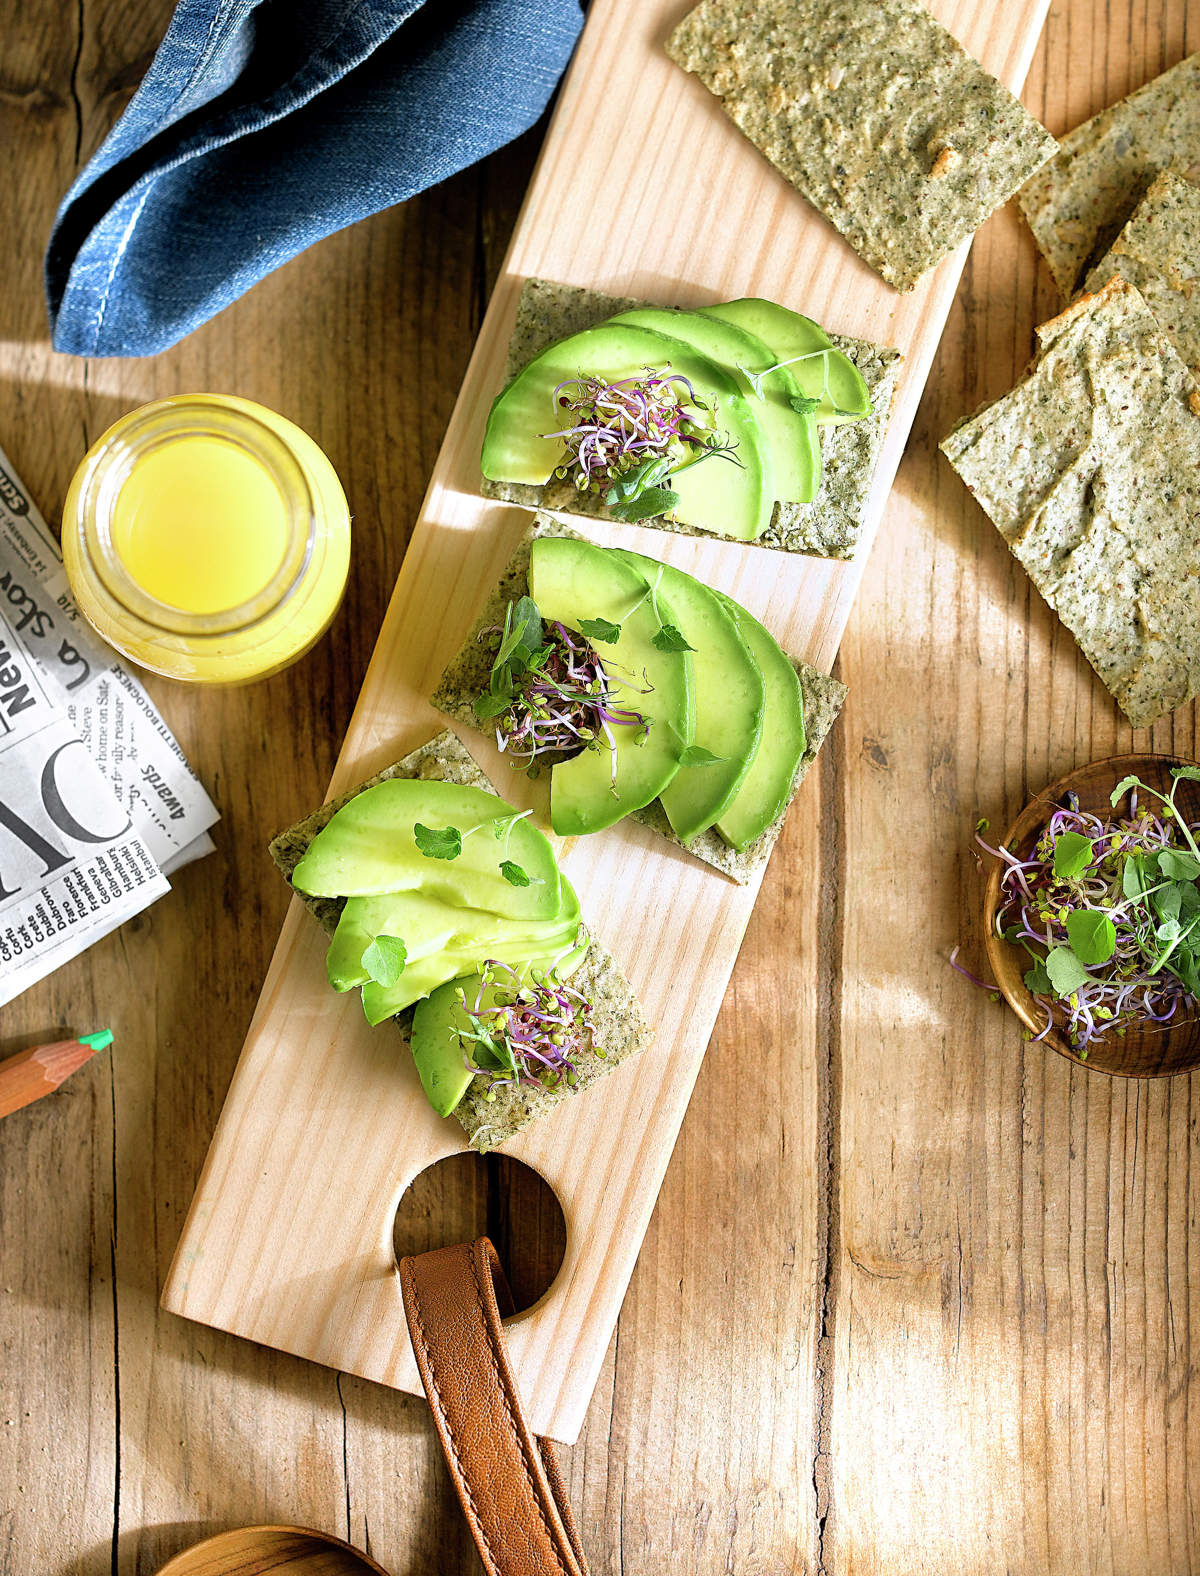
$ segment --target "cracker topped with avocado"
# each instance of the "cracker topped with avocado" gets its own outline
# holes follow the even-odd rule
[[[481,459],[485,494],[521,504],[612,517],[688,534],[715,534],[788,551],[848,557],[856,546],[900,359],[897,351],[828,335],[812,320],[766,300],[746,299],[684,312],[538,280],[524,282],[510,347],[506,382],[489,415]]]
[[[271,855],[331,938],[325,965],[330,984],[339,993],[359,989],[371,1025],[396,1017],[408,1034],[417,1070],[430,1103],[440,1116],[457,1115],[475,1148],[492,1149],[555,1103],[584,1087],[647,1044],[651,1035],[637,1002],[616,964],[582,925],[579,901],[544,835],[522,814],[499,798],[456,738],[447,732],[273,841]]]
[[[704,0],[679,23],[666,47],[679,66],[697,75],[748,139],[838,229],[858,254],[888,282],[905,291],[973,232],[1055,153],[1058,144],[1008,90],[963,49],[917,0]]]
[[[491,732],[515,768],[550,771],[550,824],[563,836],[600,832],[628,815],[644,822],[735,879],[745,883],[765,862],[778,836],[785,811],[842,703],[844,686],[789,657],[761,624],[735,602],[684,572],[632,551],[597,546],[548,516],[538,516],[510,562],[465,646],[443,675],[431,701],[448,715]]]

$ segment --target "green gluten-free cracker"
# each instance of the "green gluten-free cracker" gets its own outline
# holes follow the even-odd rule
[[[753,545],[845,560],[853,556],[863,531],[865,510],[902,359],[898,350],[843,336],[829,335],[834,346],[848,356],[866,380],[873,413],[862,421],[818,428],[823,468],[820,490],[811,504],[776,502],[769,526]],[[553,343],[594,326],[619,313],[647,305],[646,301],[612,296],[582,288],[528,278],[523,286],[508,351],[505,386],[539,353]],[[609,513],[599,495],[579,492],[569,479],[536,486],[482,480],[483,495],[529,507],[603,518]],[[710,536],[716,533],[660,517],[638,522],[646,526],[690,535]]]
[[[1168,170],[1159,174],[1104,258],[1087,276],[1084,289],[1094,294],[1117,273],[1138,290],[1169,340],[1194,377],[1200,375],[1200,188]]]
[[[1005,397],[957,425],[940,446],[1135,727],[1147,726],[1200,692],[1200,390],[1136,290],[1117,275],[1096,295],[1083,296],[1040,332],[1041,351],[1027,379]]]
[[[490,1096],[482,1086],[472,1086],[454,1112],[467,1134],[470,1146],[482,1152],[494,1149],[561,1102],[574,1095],[650,1044],[653,1033],[627,980],[608,951],[585,929],[590,951],[569,983],[592,1003],[593,1047],[576,1057],[577,1081],[573,1086],[499,1088]],[[290,886],[292,873],[312,840],[341,807],[369,787],[392,777],[442,781],[496,791],[453,732],[444,731],[416,750],[278,835],[270,845],[270,854]],[[329,936],[335,930],[344,901],[295,893]],[[412,1008],[395,1018],[407,1042],[412,1020]]]
[[[482,635],[496,627],[503,627],[506,605],[529,592],[530,550],[535,539],[547,535],[579,539],[579,534],[547,514],[538,514],[516,548],[460,652],[446,668],[430,701],[438,710],[462,723],[479,729],[473,702],[488,689],[494,652]],[[747,884],[766,863],[782,829],[787,810],[844,702],[847,687],[793,656],[803,695],[806,744],[784,810],[759,839],[741,852],[728,845],[714,829],[701,834],[687,847],[687,851],[741,884]],[[632,814],[631,818],[643,823],[683,848],[657,800]]]
[[[1200,55],[1196,53],[1075,129],[1063,139],[1057,155],[1024,186],[1017,198],[1065,301],[1073,294],[1089,270],[1111,246],[1159,171],[1170,170],[1186,178],[1200,178]]]
[[[893,285],[904,291],[973,232],[1056,152],[1057,143],[1008,90],[967,53],[917,0],[703,0],[673,32],[666,47],[674,61],[703,80],[741,131],[840,232],[865,261]]]

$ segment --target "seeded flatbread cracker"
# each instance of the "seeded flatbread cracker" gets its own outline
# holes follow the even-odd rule
[[[1163,331],[1194,377],[1200,375],[1200,188],[1168,170],[1158,175],[1105,257],[1087,276],[1084,289],[1093,294],[1117,273],[1139,291]]]
[[[565,1099],[576,1094],[649,1044],[654,1035],[630,986],[610,953],[584,928],[590,947],[585,961],[571,978],[571,987],[587,997],[593,1007],[594,1043],[604,1054],[588,1049],[576,1059],[578,1077],[575,1086],[500,1088],[489,1098],[481,1083],[469,1089],[454,1113],[466,1132],[470,1146],[481,1152],[496,1148]],[[456,735],[446,730],[416,750],[278,835],[270,845],[271,857],[291,885],[291,874],[314,837],[341,807],[369,787],[392,777],[443,781],[496,791]],[[295,893],[328,935],[334,933],[344,900]],[[412,1020],[412,1008],[394,1019],[407,1040]]]
[[[823,464],[822,482],[816,498],[809,505],[776,501],[770,525],[752,545],[846,560],[852,557],[864,529],[864,513],[902,359],[898,350],[834,334],[832,343],[854,363],[867,385],[874,413],[858,422],[818,428]],[[506,362],[505,386],[541,351],[557,341],[601,323],[616,314],[650,304],[637,299],[616,297],[583,288],[528,278],[523,286]],[[609,513],[599,496],[579,493],[569,480],[536,486],[482,480],[483,495],[528,507],[603,518]],[[718,534],[660,517],[638,522],[645,526],[699,537]]]
[[[480,728],[474,710],[475,699],[487,690],[494,653],[480,635],[503,622],[507,603],[529,593],[530,548],[537,537],[547,535],[581,539],[578,533],[549,515],[539,513],[513,553],[462,649],[445,670],[430,701],[441,712],[470,727]],[[802,684],[807,748],[802,757],[784,811],[760,837],[742,853],[728,845],[714,829],[701,834],[688,846],[687,851],[741,884],[747,884],[766,863],[780,833],[790,804],[844,702],[847,687],[798,659],[790,658]],[[657,800],[630,816],[683,847]]]
[[[1186,178],[1200,178],[1200,54],[1195,54],[1075,129],[1062,140],[1057,156],[1042,168],[1018,194],[1019,204],[1065,300],[1071,296],[1090,269],[1110,247],[1159,171],[1169,169]]]
[[[1008,395],[957,426],[940,445],[1135,727],[1145,727],[1200,692],[1200,390],[1136,290],[1117,275],[1095,295],[1083,296],[1041,332],[1041,352],[1028,378]]]
[[[888,282],[904,291],[972,233],[1056,152],[1057,143],[1008,90],[965,51],[917,0],[703,0],[671,34],[666,50],[681,67],[698,75],[742,132],[841,233],[858,254]]]

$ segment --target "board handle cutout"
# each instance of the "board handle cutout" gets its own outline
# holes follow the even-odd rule
[[[394,1219],[393,1244],[396,1260],[486,1237],[493,1242],[506,1271],[514,1316],[525,1313],[548,1294],[561,1269],[566,1249],[566,1219],[556,1192],[536,1170],[511,1156],[499,1153],[480,1154],[468,1149],[440,1159],[417,1174],[401,1196]]]

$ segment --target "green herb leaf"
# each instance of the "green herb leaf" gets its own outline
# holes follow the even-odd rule
[[[1071,949],[1082,964],[1091,967],[1105,963],[1112,957],[1116,949],[1116,931],[1114,922],[1108,914],[1094,909],[1083,909],[1070,912],[1067,917],[1066,927]]]
[[[505,629],[495,666],[503,666],[521,647],[531,654],[542,645],[542,620],[536,604],[528,595],[521,597],[515,605],[510,603],[506,613]]]
[[[1026,973],[1023,978],[1026,986],[1032,993],[1042,996],[1047,996],[1054,993],[1054,988],[1043,961],[1038,959]]]
[[[579,623],[579,630],[588,640],[612,644],[619,640],[622,626],[603,618],[582,618]]]
[[[366,969],[371,980],[388,989],[397,984],[405,968],[407,957],[406,944],[401,938],[380,934],[367,946],[361,957],[362,966]]]
[[[1181,947],[1176,955],[1175,968],[1186,989],[1194,997],[1200,998],[1200,964],[1192,951],[1185,947]]]
[[[1153,893],[1151,902],[1160,921],[1179,921],[1182,905],[1182,888],[1177,884],[1171,884]]]
[[[1149,884],[1146,877],[1144,856],[1132,854],[1126,860],[1122,873],[1122,888],[1125,897],[1132,900],[1141,897],[1145,892]]]
[[[667,478],[671,462],[667,456],[650,457],[633,469],[613,478],[604,496],[604,502],[610,506],[632,500],[649,489],[655,488]]]
[[[680,500],[676,492],[668,488],[656,487],[642,492],[625,502],[613,504],[610,509],[615,518],[630,523],[668,513],[676,507]]]
[[[803,416],[815,413],[820,408],[821,400],[817,397],[805,395],[790,396],[788,402],[794,412]]]
[[[1132,789],[1144,786],[1136,773],[1125,777],[1116,785],[1110,796],[1110,805],[1115,808],[1121,799]]]
[[[1171,768],[1171,776],[1176,780],[1200,781],[1200,766],[1187,765]]]
[[[1194,881],[1200,874],[1200,862],[1191,853],[1184,850],[1169,849],[1158,853],[1158,866],[1163,875],[1169,879],[1179,881]]]
[[[531,878],[521,865],[505,859],[499,866],[501,873],[509,884],[515,887],[528,887],[531,883]]]
[[[716,755],[703,747],[694,744],[686,747],[679,756],[679,767],[696,766],[704,766],[725,762],[729,758]]]
[[[1046,971],[1055,993],[1061,997],[1069,996],[1087,982],[1089,978],[1087,970],[1071,948],[1060,944],[1051,949],[1045,961]]]
[[[1092,841],[1078,833],[1068,831],[1060,834],[1054,843],[1053,872],[1057,878],[1067,880],[1078,878],[1094,860],[1094,845]]]
[[[477,719],[482,722],[488,721],[506,711],[512,705],[512,696],[490,692],[478,697],[474,703],[474,709]]]
[[[427,858],[450,860],[456,859],[462,853],[462,835],[459,829],[452,827],[441,829],[431,829],[417,822],[414,827],[414,835],[417,848]]]
[[[697,649],[690,645],[677,627],[672,624],[664,623],[654,636],[652,642],[656,649],[665,652],[678,652],[693,651]]]

